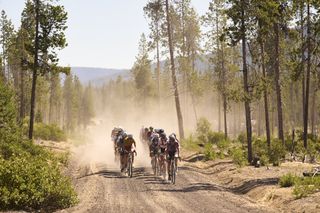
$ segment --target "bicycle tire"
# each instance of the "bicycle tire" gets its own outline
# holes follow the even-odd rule
[[[175,171],[175,165],[174,160],[171,160],[171,183],[174,184],[175,184],[175,183],[176,179],[175,181],[176,176]]]
[[[129,154],[129,158],[128,161],[129,159],[128,165],[129,169],[128,167],[128,175],[131,179],[133,171],[132,170],[132,158],[131,154]]]

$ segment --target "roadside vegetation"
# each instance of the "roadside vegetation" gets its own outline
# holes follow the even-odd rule
[[[0,193],[0,210],[10,210],[15,209],[19,210],[34,211],[39,210],[46,211],[64,208],[71,206],[77,203],[77,196],[72,186],[70,179],[62,174],[61,170],[67,163],[68,153],[55,154],[35,144],[31,141],[27,139],[17,121],[16,107],[13,93],[0,79],[0,136]],[[56,139],[65,139],[60,136]],[[53,128],[54,132],[57,130]]]
[[[183,149],[204,155],[204,160],[206,161],[218,159],[223,159],[227,158],[232,160],[235,165],[241,167],[251,165],[247,162],[246,153],[246,141],[245,137],[242,133],[235,139],[225,139],[224,134],[211,131],[211,124],[205,118],[201,118],[197,124],[197,132],[188,136],[182,143]],[[306,151],[303,147],[303,136],[298,131],[296,140],[293,144],[291,135],[286,135],[286,143],[283,147],[278,139],[272,139],[270,148],[269,149],[265,138],[253,137],[253,155],[259,158],[261,166],[278,166],[286,160],[292,160],[292,156],[295,156],[297,161],[303,161],[307,159],[312,162],[319,160],[319,146],[320,142],[315,138],[309,137],[309,146]],[[278,184],[282,187],[293,187],[293,193],[296,198],[300,198],[305,197],[320,190],[320,177],[300,177],[290,173],[281,177]]]

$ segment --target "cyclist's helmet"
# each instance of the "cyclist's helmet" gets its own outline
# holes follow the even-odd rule
[[[175,138],[173,134],[172,133],[169,137],[169,141],[171,141],[171,142],[175,141]]]
[[[122,136],[124,137],[122,138],[126,138],[128,136],[126,132],[123,132]]]
[[[166,138],[166,134],[164,132],[160,134],[161,139],[162,138]]]
[[[126,135],[129,137],[127,138],[133,138],[133,135],[131,134]]]

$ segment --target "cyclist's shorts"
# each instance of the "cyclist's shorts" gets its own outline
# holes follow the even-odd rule
[[[169,161],[173,159],[174,159],[176,152],[168,152],[167,160]]]

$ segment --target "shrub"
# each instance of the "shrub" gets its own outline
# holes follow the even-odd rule
[[[216,155],[215,151],[213,149],[211,144],[206,144],[205,147],[204,156],[205,154],[205,160],[212,160],[216,159],[217,156]]]
[[[222,151],[223,150],[227,150],[225,149],[229,148],[230,144],[230,141],[228,140],[223,139],[218,142],[217,143],[218,148]]]
[[[285,155],[285,151],[284,146],[283,146],[281,141],[279,140],[273,140],[271,143],[270,151],[269,153],[269,157],[270,163],[271,163],[275,166],[279,166],[281,161],[281,159],[283,159]]]
[[[22,209],[29,210],[54,208],[52,209],[65,208],[74,205],[77,201],[77,197],[72,187],[69,179],[61,175],[58,165],[56,163],[47,161],[41,156],[32,156],[24,153],[23,155],[15,156],[7,160],[0,158],[0,179],[1,183],[0,194],[0,206],[4,209]]]
[[[67,207],[76,203],[77,198],[69,179],[65,177],[61,174],[57,160],[52,153],[39,146],[35,145],[30,141],[24,139],[21,128],[16,124],[15,106],[13,96],[9,89],[2,85],[0,80],[0,170],[0,210],[23,209],[29,211],[39,210],[44,211],[51,211],[55,209]]]
[[[57,125],[51,124],[53,125],[48,125],[41,123],[37,123],[35,124],[34,133],[34,137],[37,138],[45,140],[59,141],[63,141],[66,140],[66,135]]]
[[[211,125],[207,119],[205,118],[200,118],[198,122],[197,123],[197,130],[196,128],[197,138],[198,140],[203,143],[207,143],[209,142],[208,137],[208,135],[211,131]]]
[[[305,197],[320,190],[320,177],[306,177],[297,180],[295,185],[294,188],[293,193],[296,198],[300,198]]]
[[[282,187],[289,187],[293,186],[298,179],[298,177],[290,173],[287,174],[281,177],[279,181],[279,185]]]
[[[200,147],[197,140],[192,136],[194,135],[189,135],[189,137],[185,138],[181,143],[181,145],[183,148],[184,149],[192,151],[200,151]]]
[[[245,152],[240,148],[236,148],[232,150],[231,151],[231,155],[234,163],[240,167],[242,167],[246,165],[247,164],[247,160],[245,154]]]
[[[239,133],[237,140],[242,144],[246,144],[247,142],[247,138],[246,133],[241,133],[240,135]]]
[[[208,133],[208,141],[212,143],[218,144],[220,142],[225,140],[225,136],[224,133],[220,132],[212,132],[212,131]]]

